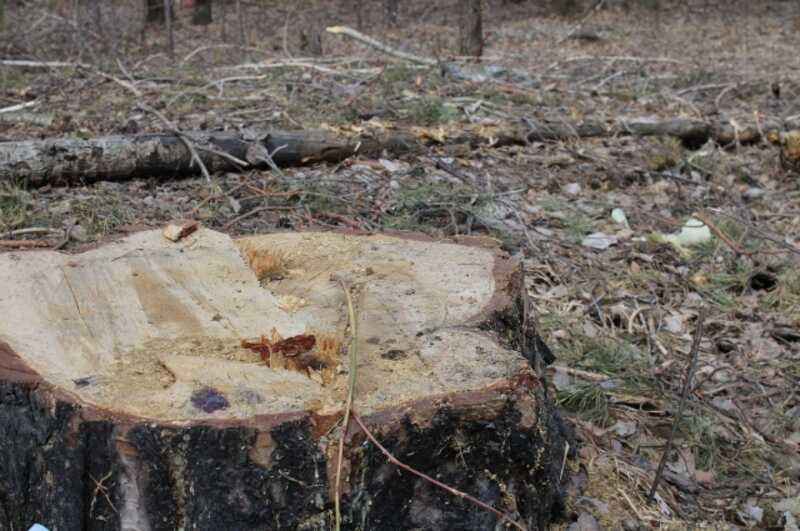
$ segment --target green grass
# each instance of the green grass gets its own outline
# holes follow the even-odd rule
[[[547,196],[537,203],[545,212],[552,214],[557,214],[560,222],[567,231],[567,233],[573,241],[578,241],[591,232],[593,228],[593,221],[590,216],[572,204],[557,196]]]
[[[384,81],[391,84],[411,81],[414,77],[415,71],[404,64],[400,63],[387,65],[383,72],[382,76]]]
[[[557,401],[559,405],[573,412],[580,414],[582,418],[589,420],[602,427],[607,427],[611,425],[612,418],[609,401],[604,390],[598,385],[594,383],[584,383],[564,391],[559,391],[557,395]]]
[[[0,66],[0,87],[3,87],[3,90],[11,92],[20,92],[27,88],[31,82],[32,74],[25,73],[25,70],[15,67],[6,67]]]
[[[413,102],[408,110],[408,117],[411,122],[417,125],[428,126],[437,125],[453,121],[458,118],[458,112],[453,106],[446,103],[443,98],[432,96],[425,96]]]
[[[796,321],[800,322],[800,270],[795,267],[790,266],[786,266],[784,270],[776,276],[778,281],[775,289],[765,293],[760,299],[760,306],[765,310],[777,311],[782,315],[783,319],[790,321]]]
[[[31,218],[31,213],[26,203],[26,192],[21,188],[15,185],[6,183],[0,183],[0,232],[4,232],[28,225]]]
[[[646,165],[649,170],[658,172],[667,170],[674,167],[680,163],[684,155],[684,150],[680,140],[672,137],[662,137],[655,140],[646,152]]]
[[[72,208],[71,212],[78,220],[78,224],[86,230],[88,235],[92,239],[99,239],[112,233],[120,226],[132,222],[134,218],[132,210],[124,202],[121,196],[114,194],[108,194],[101,197],[94,197],[84,201],[77,202]]]

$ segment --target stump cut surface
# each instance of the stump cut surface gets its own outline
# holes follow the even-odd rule
[[[241,340],[272,334],[273,329],[284,338],[305,334],[329,338],[342,354],[349,339],[346,300],[339,279],[360,287],[357,295],[359,374],[355,406],[364,414],[409,400],[483,388],[525,370],[528,362],[517,353],[501,347],[493,337],[468,326],[491,313],[497,304],[497,283],[507,283],[512,272],[493,248],[387,236],[363,236],[328,233],[300,233],[257,236],[235,241],[215,231],[202,229],[175,244],[157,231],[144,232],[79,255],[43,252],[0,255],[0,338],[24,368],[83,403],[119,414],[176,422],[209,419],[234,419],[341,407],[347,384],[345,356],[335,369],[336,377],[327,382],[312,374],[268,367],[254,351],[241,347]],[[214,388],[228,404],[208,413],[191,399],[202,388]]]

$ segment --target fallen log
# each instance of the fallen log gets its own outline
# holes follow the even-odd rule
[[[421,238],[323,233],[275,234],[235,240],[202,227],[173,242],[158,231],[143,232],[76,256],[47,251],[0,254],[0,519],[0,529],[27,529],[35,521],[51,529],[166,530],[332,529],[339,428],[349,387],[346,345],[355,338],[358,355],[358,376],[352,408],[376,440],[400,461],[495,508],[529,530],[544,529],[558,505],[565,444],[555,406],[533,367],[550,355],[525,316],[526,298],[522,265],[484,238],[436,242]],[[493,530],[504,525],[498,516],[392,465],[356,423],[346,431],[341,490],[343,530],[446,529]],[[343,283],[352,287],[358,333],[353,339]]]
[[[697,149],[710,140],[724,147],[739,144],[744,145],[756,143],[784,129],[791,129],[794,124],[765,123],[762,127],[752,124],[742,126],[719,122],[708,122],[703,120],[687,118],[669,118],[637,117],[635,118],[620,118],[608,121],[589,120],[578,122],[539,120],[526,119],[523,125],[512,127],[505,124],[496,127],[472,126],[466,128],[465,133],[469,134],[473,131],[477,131],[481,137],[491,139],[491,143],[496,146],[509,145],[524,145],[531,142],[573,140],[596,137],[603,138],[625,136],[643,137],[660,136],[677,138],[689,149]]]
[[[356,154],[374,158],[386,151],[393,157],[415,151],[426,145],[453,143],[495,147],[526,144],[539,141],[559,141],[598,137],[634,136],[667,136],[679,139],[689,148],[698,148],[711,139],[722,146],[753,143],[779,137],[778,132],[794,124],[773,124],[735,126],[729,123],[712,124],[696,119],[621,118],[609,121],[586,120],[581,122],[530,120],[517,124],[454,124],[433,128],[410,128],[409,132],[376,132],[349,137],[322,130],[233,132],[200,132],[182,133],[190,140],[209,171],[233,171],[246,168],[268,168],[272,165],[289,166],[320,162],[336,163]],[[154,177],[170,178],[196,174],[201,170],[192,161],[192,155],[178,135],[170,133],[125,136],[121,135],[87,139],[70,138],[0,142],[0,181],[22,182],[35,186]]]
[[[104,180],[123,180],[142,177],[178,177],[200,173],[200,168],[192,164],[192,155],[178,135],[172,133],[130,135],[119,135],[89,139],[67,138],[10,142],[0,142],[0,181],[22,182],[34,187],[49,184],[53,185]],[[370,139],[349,139],[320,130],[300,131],[264,131],[246,134],[227,132],[194,132],[185,134],[210,172],[219,171],[233,171],[244,167],[269,168],[271,159],[276,165],[287,166],[319,162],[338,162],[357,153],[375,156],[383,149],[389,149],[398,154],[409,147],[403,138],[385,139],[379,143]]]

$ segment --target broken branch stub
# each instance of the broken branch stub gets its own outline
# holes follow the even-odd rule
[[[358,366],[352,409],[386,449],[402,462],[509,515],[529,529],[544,528],[558,504],[564,443],[558,413],[532,367],[547,351],[524,316],[525,295],[521,264],[485,238],[435,242],[423,237],[321,233],[272,234],[236,240],[201,227],[175,242],[152,230],[76,255],[35,251],[0,255],[0,465],[0,528],[21,529],[36,520],[58,529],[177,529],[332,528],[338,429],[350,381],[344,346],[352,339],[342,279],[359,290],[356,303]],[[346,433],[341,491],[342,529],[495,529],[498,517],[411,474],[398,474],[356,425]]]

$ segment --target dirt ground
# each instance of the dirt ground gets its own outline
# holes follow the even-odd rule
[[[179,10],[174,62],[164,52],[164,31],[150,27],[142,44],[137,21],[111,35],[109,20],[140,20],[140,14],[111,2],[102,31],[86,20],[48,15],[35,5],[8,11],[3,58],[89,62],[93,68],[25,68],[0,66],[0,108],[32,100],[37,104],[11,117],[0,114],[0,141],[67,136],[83,137],[165,130],[162,121],[136,107],[139,101],[158,109],[181,129],[325,128],[346,136],[372,129],[409,129],[434,140],[424,151],[398,159],[351,159],[341,164],[231,173],[175,180],[158,178],[32,189],[21,183],[0,182],[0,239],[36,239],[70,252],[174,219],[195,218],[208,227],[237,235],[303,229],[413,230],[443,237],[454,234],[489,234],[501,240],[510,252],[524,254],[538,328],[559,359],[549,369],[552,389],[576,426],[578,457],[569,463],[569,507],[556,528],[567,529],[580,515],[591,515],[604,529],[798,529],[800,502],[800,176],[780,165],[778,148],[766,142],[722,147],[711,143],[692,150],[667,137],[580,138],[497,148],[448,142],[461,124],[524,123],[525,119],[573,121],[637,116],[688,117],[734,124],[800,118],[800,5],[776,1],[751,10],[600,10],[582,19],[555,17],[527,5],[487,2],[485,66],[507,69],[491,81],[466,81],[384,55],[343,36],[323,34],[324,57],[304,57],[299,27],[318,16],[327,24],[356,24],[353,12],[285,7],[244,14],[244,26],[228,7],[224,43],[219,19],[207,29],[189,25],[190,14]],[[448,59],[456,39],[455,10],[412,1],[403,7],[399,27],[387,29],[376,9],[367,9],[362,31],[393,45],[427,57]],[[696,368],[655,501],[646,500],[678,409],[700,315],[704,315]],[[695,246],[677,246],[663,236],[678,232],[693,217],[710,230]],[[134,84],[141,97],[98,71]],[[52,233],[19,232],[29,228],[55,229]]]

